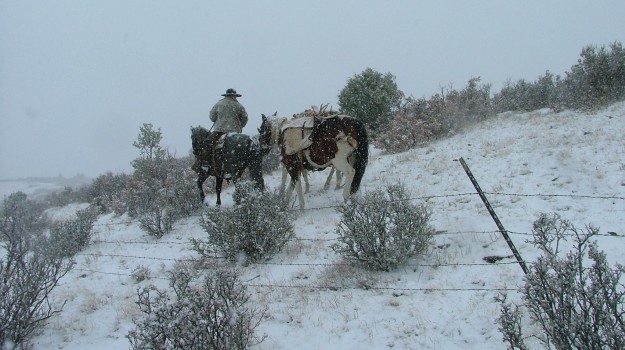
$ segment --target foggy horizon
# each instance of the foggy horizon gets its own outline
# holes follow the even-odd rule
[[[535,80],[546,71],[562,76],[576,62],[582,49],[587,45],[606,46],[616,41],[625,42],[625,2],[612,0],[595,3],[569,1],[508,3],[492,2],[450,2],[426,4],[403,1],[390,2],[370,1],[260,2],[242,1],[211,3],[192,1],[179,3],[138,1],[83,2],[67,0],[48,2],[0,0],[0,179],[86,175],[92,179],[107,172],[132,172],[130,162],[140,154],[132,145],[143,123],[151,123],[163,133],[161,145],[177,156],[186,156],[190,149],[190,126],[212,126],[207,114],[227,88],[236,88],[250,117],[244,132],[252,135],[260,125],[261,113],[288,116],[324,102],[338,111],[337,96],[348,79],[368,68],[395,75],[398,87],[406,96],[431,97],[443,87],[462,89],[470,78],[481,77],[481,84],[492,84],[491,93],[497,93],[506,81]]]

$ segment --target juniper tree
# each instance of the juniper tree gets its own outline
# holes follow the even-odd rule
[[[395,76],[390,73],[383,74],[367,67],[364,71],[349,78],[345,86],[340,92],[338,96],[338,101],[341,111],[364,122],[369,130],[375,135],[378,130],[388,123],[399,106],[403,97],[403,93],[399,90],[395,81]]]

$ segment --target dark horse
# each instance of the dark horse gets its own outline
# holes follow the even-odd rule
[[[304,128],[297,129],[285,127],[283,122],[276,118],[269,119],[263,115],[263,125],[272,124],[273,135],[272,140],[281,147],[282,162],[286,168],[291,178],[291,185],[288,191],[287,198],[291,196],[293,189],[297,186],[300,208],[304,208],[304,200],[299,180],[303,170],[318,170],[332,166],[345,175],[346,181],[343,196],[346,200],[359,189],[368,161],[369,151],[368,136],[364,125],[361,121],[348,116],[335,114],[337,115],[314,117],[312,127],[309,135],[305,136]],[[289,137],[286,133],[289,129],[301,138],[299,142],[289,144]],[[299,147],[293,147],[295,143]]]
[[[203,184],[208,177],[213,175],[216,179],[215,190],[217,198],[216,205],[221,206],[220,195],[224,179],[231,180],[235,183],[240,179],[244,171],[248,169],[252,180],[260,190],[264,190],[264,182],[262,174],[262,158],[270,149],[261,146],[260,140],[256,140],[244,134],[232,133],[227,134],[211,132],[202,127],[191,127],[191,136],[193,152],[196,161],[192,168],[198,175],[197,185],[199,189],[202,202],[204,202],[205,196]],[[270,137],[270,132],[261,126],[259,139]],[[263,141],[264,145],[269,141]]]

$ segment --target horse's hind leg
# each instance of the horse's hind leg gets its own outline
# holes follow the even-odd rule
[[[355,169],[351,165],[346,159],[335,158],[332,162],[336,169],[338,171],[342,172],[345,177],[345,183],[343,191],[343,197],[346,201],[352,193],[350,191],[353,180],[355,173]]]
[[[342,172],[337,170],[336,171],[336,183],[335,190],[342,188]]]
[[[282,177],[280,190],[280,194],[283,194],[285,190],[288,173],[286,166],[283,166]],[[299,177],[303,177],[305,182],[306,188],[305,194],[310,192],[310,185],[308,177],[308,172],[304,169],[303,169]]]
[[[296,189],[299,201],[301,211],[302,210],[303,210],[305,206],[304,197],[302,187],[302,183],[301,178],[298,178],[297,185]]]
[[[309,173],[307,170],[303,169],[302,169],[301,173],[301,177],[304,179],[305,185],[305,192],[303,193],[310,193]]]
[[[288,173],[287,167],[284,164],[282,167],[282,177],[281,181],[280,192],[279,192],[281,195],[285,193],[287,179]]]

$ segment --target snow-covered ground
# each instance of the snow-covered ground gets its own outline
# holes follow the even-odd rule
[[[405,185],[416,203],[426,202],[432,210],[432,224],[439,233],[429,253],[390,273],[372,273],[342,265],[342,259],[330,248],[336,237],[335,230],[340,217],[334,207],[342,202],[341,191],[321,192],[326,173],[311,174],[312,192],[306,196],[307,208],[294,222],[297,238],[268,263],[253,265],[240,269],[255,303],[268,310],[256,332],[267,337],[256,349],[505,349],[496,321],[499,311],[493,297],[506,290],[511,300],[518,300],[524,273],[512,257],[495,264],[487,264],[482,258],[494,255],[507,256],[511,253],[457,159],[464,158],[484,191],[524,259],[530,262],[536,258],[537,250],[526,241],[538,212],[558,213],[582,229],[586,223],[598,226],[602,235],[597,237],[599,248],[607,252],[610,262],[625,264],[625,103],[619,103],[593,115],[567,111],[557,114],[544,110],[528,113],[505,113],[454,136],[401,154],[385,155],[374,149],[360,191],[378,189],[399,181]],[[58,302],[68,300],[65,308],[33,341],[35,349],[130,349],[126,334],[133,327],[132,318],[140,315],[135,304],[137,289],[149,284],[167,289],[166,273],[176,260],[194,256],[189,243],[190,238],[206,238],[195,216],[177,223],[174,232],[157,241],[143,233],[136,222],[110,214],[100,217],[96,224],[94,242],[77,257],[77,264],[52,294]],[[130,276],[137,267],[148,268],[151,278],[138,283]],[[270,188],[279,186],[280,173],[276,172],[264,179]],[[57,210],[57,216],[70,215],[76,206]],[[222,196],[225,206],[232,206],[230,189]],[[207,202],[213,204],[215,198],[208,197]]]

